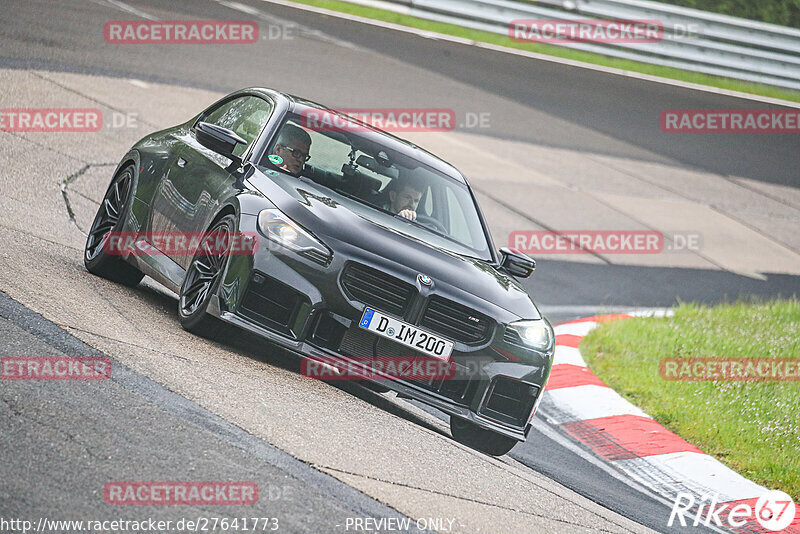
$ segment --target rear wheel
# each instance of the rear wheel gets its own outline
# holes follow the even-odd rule
[[[451,416],[450,421],[451,434],[455,440],[463,444],[493,456],[501,456],[508,453],[518,442],[517,440],[482,428],[471,422],[457,417]]]
[[[134,165],[128,165],[119,171],[110,185],[100,206],[87,236],[84,253],[84,264],[89,272],[115,282],[130,286],[135,286],[140,282],[144,275],[132,265],[128,263],[119,255],[109,254],[105,247],[112,233],[120,231],[130,210],[130,201],[133,196],[134,174]]]
[[[222,325],[220,321],[207,312],[208,305],[219,286],[226,263],[233,233],[236,226],[236,218],[232,215],[226,215],[214,223],[205,235],[213,235],[215,239],[209,240],[203,239],[188,269],[180,291],[178,309],[180,322],[183,328],[193,333],[206,337],[214,337]],[[212,243],[226,242],[227,249],[219,250]]]

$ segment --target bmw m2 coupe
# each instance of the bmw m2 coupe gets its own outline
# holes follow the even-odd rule
[[[449,415],[453,438],[492,455],[503,455],[526,437],[550,372],[554,349],[554,332],[519,281],[534,272],[533,260],[508,248],[495,249],[483,215],[465,177],[453,166],[417,146],[322,105],[268,89],[252,88],[232,93],[183,124],[146,136],[124,155],[113,176],[87,238],[83,260],[90,273],[133,286],[146,274],[178,293],[178,316],[185,329],[205,336],[221,323],[232,324],[296,353],[334,377],[347,365],[367,370],[366,382],[434,407]],[[405,375],[383,364],[392,358],[414,358],[416,362],[446,363],[418,369],[448,369],[447,373]],[[192,242],[192,236],[200,236],[189,254],[179,243]]]

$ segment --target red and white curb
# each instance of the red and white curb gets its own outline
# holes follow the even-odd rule
[[[556,347],[553,367],[539,411],[550,423],[558,426],[601,459],[673,503],[680,493],[692,494],[695,503],[707,505],[700,518],[702,525],[710,508],[727,506],[721,517],[726,517],[738,504],[746,504],[753,509],[757,500],[769,490],[745,478],[662,426],[640,409],[626,400],[600,380],[588,367],[578,349],[581,339],[600,323],[646,315],[666,316],[672,312],[667,310],[659,312],[634,312],[590,317],[554,326]],[[726,525],[722,528],[735,532],[770,532],[751,515],[738,527]],[[795,518],[783,532],[800,534],[800,504],[795,504]],[[687,525],[692,526],[696,513],[686,514]]]

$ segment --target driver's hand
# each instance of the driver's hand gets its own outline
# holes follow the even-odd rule
[[[416,212],[410,209],[402,209],[397,215],[405,218],[412,221],[415,221],[417,216]]]

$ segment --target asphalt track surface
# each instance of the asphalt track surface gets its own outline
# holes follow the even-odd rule
[[[516,57],[342,21],[256,1],[244,2],[268,14],[278,26],[288,20],[304,27],[304,34],[288,40],[267,41],[257,48],[242,46],[212,48],[191,46],[108,47],[95,29],[108,20],[136,17],[100,0],[93,2],[4,2],[0,8],[0,67],[111,75],[225,92],[252,84],[270,86],[343,107],[450,107],[460,113],[491,111],[494,127],[489,136],[653,161],[677,161],[723,174],[731,173],[767,183],[798,186],[797,136],[728,136],[723,143],[708,136],[665,137],[653,125],[662,109],[764,107],[736,99]],[[392,511],[348,486],[297,461],[217,415],[163,389],[157,382],[122,366],[122,377],[102,386],[102,391],[32,391],[36,384],[21,385],[1,408],[10,415],[2,432],[4,449],[17,458],[31,458],[25,451],[47,449],[60,442],[72,452],[39,458],[41,465],[4,466],[3,513],[55,514],[66,509],[89,513],[73,488],[98,489],[108,477],[94,445],[109,447],[109,457],[133,459],[116,474],[140,478],[142,465],[162,479],[178,478],[187,469],[185,452],[202,443],[202,455],[191,455],[192,468],[214,479],[256,478],[266,487],[282,479],[296,498],[264,502],[266,513],[281,513],[289,531],[329,529],[347,515],[391,516]],[[762,281],[724,271],[595,264],[541,259],[530,288],[555,321],[577,316],[568,306],[669,306],[678,299],[714,302],[742,295],[788,295],[798,290],[797,275],[772,275]],[[633,490],[564,446],[557,435],[536,429],[526,444],[515,447],[511,458],[626,517],[663,532],[669,512],[663,504]],[[49,322],[24,310],[2,296],[2,354],[75,353],[88,349]],[[243,13],[211,1],[186,3],[137,1],[125,3],[161,19],[240,19]],[[432,421],[359,388],[344,388],[345,395],[433,432],[443,432]],[[174,313],[174,300],[146,286],[129,298],[131,304],[152,308],[149,319]],[[25,282],[26,271],[2,273],[0,289]],[[296,371],[296,363],[285,354],[269,364]],[[64,418],[62,406],[74,406],[73,412],[97,414],[90,418]],[[64,463],[65,457],[89,460],[81,470]],[[254,348],[244,343],[233,349],[257,359]],[[29,418],[38,430],[17,424],[13,417]],[[612,521],[604,526],[612,531],[627,529]],[[472,91],[454,92],[451,85],[456,82]],[[178,327],[174,317],[167,318],[169,329]],[[478,530],[466,520],[464,531]]]
[[[325,532],[335,525],[345,525],[347,517],[382,517],[404,519],[401,514],[283,452],[115,361],[111,380],[100,383],[65,383],[47,388],[25,381],[3,387],[2,428],[4,457],[26,460],[3,463],[2,516],[22,518],[37,523],[39,518],[62,519],[97,518],[98,501],[81,496],[77,488],[103,488],[111,470],[124,480],[183,480],[187,469],[186,451],[192,451],[189,469],[198,480],[255,481],[259,488],[259,501],[253,506],[234,506],[225,511],[229,517],[271,518],[259,523],[272,525],[272,518],[278,519],[279,530],[293,532]],[[4,356],[24,356],[32,353],[80,357],[104,355],[0,293],[0,334]],[[148,510],[147,516],[176,523],[184,518],[210,517],[216,514],[204,506],[176,507],[161,505]],[[141,512],[130,507],[123,507],[111,517],[134,521],[143,519]]]
[[[667,135],[658,128],[658,116],[663,109],[716,109],[773,107],[764,104],[489,51],[327,17],[254,0],[243,2],[262,14],[257,18],[211,0],[196,2],[165,2],[145,0],[124,4],[158,19],[257,19],[265,36],[273,28],[293,28],[286,39],[267,39],[254,46],[154,45],[108,46],[96,29],[109,20],[139,18],[102,0],[54,4],[45,0],[26,2],[4,2],[0,7],[7,15],[0,22],[0,60],[3,66],[125,76],[227,92],[251,85],[268,86],[338,107],[412,107],[453,109],[459,118],[489,112],[492,126],[485,134],[493,137],[657,163],[666,162],[771,184],[800,186],[799,135],[775,134],[697,134]],[[773,296],[794,294],[800,285],[800,276],[773,273],[760,280],[720,270],[612,264],[593,265],[556,259],[540,260],[540,268],[529,284],[539,304],[559,306],[670,306],[679,301],[717,302],[745,295]]]
[[[800,186],[800,177],[791,162],[797,162],[797,137],[767,133],[754,142],[751,135],[726,136],[724,144],[707,135],[669,137],[656,127],[660,111],[669,109],[765,107],[750,102],[544,62],[539,62],[462,45],[416,38],[409,35],[251,0],[242,3],[269,14],[262,22],[280,25],[287,21],[301,25],[304,33],[289,39],[266,40],[259,48],[240,45],[234,49],[166,45],[148,46],[145,53],[136,46],[108,46],[94,30],[96,22],[137,17],[99,2],[78,2],[58,7],[58,16],[41,16],[52,8],[46,0],[26,2],[4,2],[3,40],[0,56],[6,65],[60,68],[93,73],[116,72],[148,79],[173,81],[227,92],[247,86],[263,85],[341,107],[442,107],[479,112],[488,110],[480,94],[504,98],[504,106],[491,102],[492,122],[499,126],[491,132],[494,136],[532,141],[556,147],[577,147],[591,152],[640,157],[657,161],[672,159],[723,174],[733,174],[779,184]],[[127,4],[162,20],[183,17],[197,19],[250,19],[241,12],[211,1],[189,2],[142,0]],[[467,84],[476,91],[471,94],[449,92],[448,80]]]

